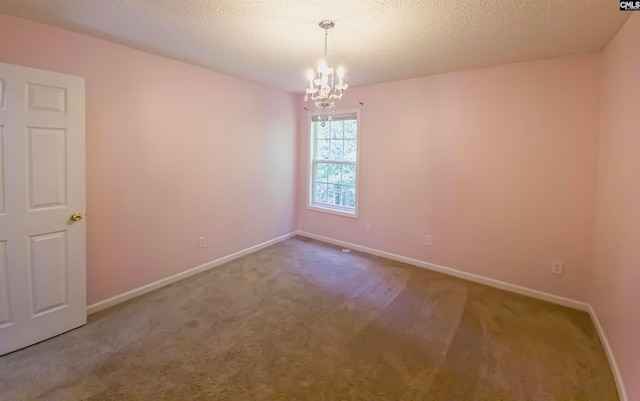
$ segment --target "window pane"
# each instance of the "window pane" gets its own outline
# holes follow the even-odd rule
[[[356,183],[356,166],[354,165],[343,165],[342,168],[342,184],[354,186]]]
[[[335,205],[340,205],[341,193],[341,185],[339,184],[328,184],[327,197],[327,203]]]
[[[353,139],[355,140],[344,140],[343,142],[344,160],[347,161],[356,161],[357,149],[357,140]]]
[[[343,133],[344,127],[344,122],[345,121],[342,120],[338,121],[332,121],[331,124],[331,138],[334,139],[342,139],[344,135]]]
[[[321,183],[316,183],[315,185],[314,198],[314,202],[323,203],[327,203],[328,197],[327,199],[328,194],[327,189],[327,184]]]
[[[331,141],[329,140],[318,140],[317,143],[317,159],[321,159],[328,160],[330,155],[330,151],[331,147],[330,148]]]
[[[317,182],[327,182],[327,164],[323,163],[316,163],[315,180]]]
[[[331,140],[330,147],[330,160],[343,160],[343,142],[345,141],[339,140]]]
[[[348,207],[354,208],[355,206],[355,186],[351,185],[342,185],[341,205]]]
[[[357,138],[357,120],[346,120],[348,121],[344,121],[344,137],[347,138]]]
[[[341,165],[339,164],[327,164],[328,172],[328,178],[327,182],[332,183],[341,183],[342,177]]]
[[[330,124],[326,123],[324,128],[320,122],[315,122],[312,124],[314,124],[317,130],[318,139],[329,139],[330,137],[331,130],[330,128]]]

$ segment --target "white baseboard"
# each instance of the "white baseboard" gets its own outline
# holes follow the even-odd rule
[[[352,249],[423,268],[486,285],[508,291],[520,294],[568,307],[584,311],[589,311],[590,305],[586,303],[552,294],[524,287],[514,284],[443,266],[416,259],[411,258],[339,240],[302,231],[298,231],[297,234],[306,237]]]
[[[599,320],[595,311],[591,305],[589,305],[589,313],[595,326],[609,362],[616,384],[619,396],[621,401],[628,401],[626,390],[616,360],[615,356],[606,336],[603,328]]]
[[[115,296],[92,304],[87,307],[87,313],[92,314],[152,291],[221,265],[228,262],[290,238],[296,235],[296,232],[289,233],[242,250],[181,272]]]

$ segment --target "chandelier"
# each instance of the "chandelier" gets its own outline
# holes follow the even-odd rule
[[[348,86],[343,80],[345,71],[343,67],[339,66],[336,71],[337,75],[337,82],[334,82],[334,69],[327,64],[327,42],[328,30],[334,28],[335,22],[328,20],[324,20],[319,23],[319,27],[325,30],[324,51],[324,56],[318,64],[317,70],[317,74],[310,68],[306,74],[309,81],[309,87],[305,90],[304,101],[306,102],[310,99],[315,102],[317,112],[322,116],[328,115],[330,120],[334,108],[336,100],[340,100]]]

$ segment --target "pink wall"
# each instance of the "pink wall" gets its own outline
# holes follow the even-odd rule
[[[640,55],[634,40],[640,37],[640,16],[633,15],[605,51],[602,69],[599,54],[566,57],[446,74],[350,89],[341,107],[361,107],[360,219],[353,219],[306,210],[307,118],[298,96],[93,38],[0,14],[0,41],[0,61],[83,76],[87,86],[87,157],[88,301],[93,303],[294,230],[297,216],[298,229],[446,266],[575,299],[593,302],[617,357],[631,400],[640,400],[640,314],[636,311],[640,301],[640,182],[635,176],[640,169]],[[564,277],[550,275],[550,260],[565,261]],[[206,235],[209,246],[197,250],[196,237]],[[433,235],[433,247],[422,245],[424,233]],[[375,228],[369,236],[364,229],[368,222]]]
[[[640,36],[640,15],[632,15],[612,42],[608,45],[603,54],[603,62],[597,203],[594,263],[594,295],[592,301],[615,355],[627,389],[629,400],[640,401],[640,181],[639,177],[640,171],[640,48],[637,43]]]
[[[306,210],[307,117],[301,102],[299,109],[298,225],[301,230],[442,265],[579,300],[586,301],[590,284],[596,183],[596,150],[599,114],[599,89],[600,59],[598,53],[500,66],[393,82],[350,89],[340,105],[345,108],[358,107],[361,100],[361,155],[359,220]],[[550,263],[553,259],[565,262],[565,275],[561,277],[550,274]],[[423,246],[424,233],[433,236],[433,247]],[[364,231],[367,223],[374,225],[370,236]]]
[[[82,76],[86,78],[88,302],[93,303],[289,232],[294,229],[295,97],[291,94],[94,38],[11,17],[0,15],[0,38],[11,38],[0,43],[0,61]],[[208,247],[197,249],[199,235],[207,236]]]

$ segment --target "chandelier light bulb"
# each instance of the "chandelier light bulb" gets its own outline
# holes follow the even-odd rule
[[[343,80],[344,74],[345,72],[343,67],[341,66],[339,66],[337,70],[337,73],[339,78],[339,82],[337,86],[336,85],[337,89],[342,90],[346,89],[346,88],[343,84]]]
[[[326,73],[327,69],[327,65],[325,60],[323,59],[322,58],[318,64],[318,68],[317,69],[319,73]]]

